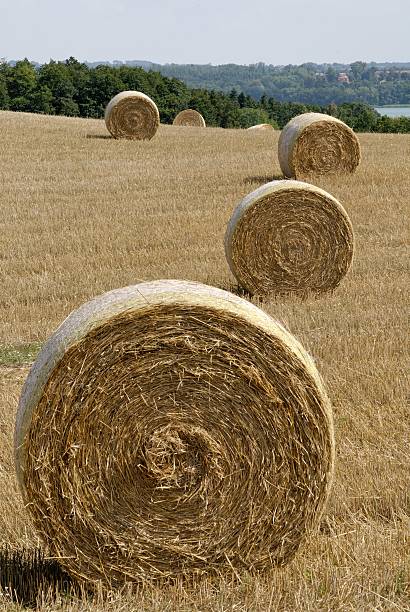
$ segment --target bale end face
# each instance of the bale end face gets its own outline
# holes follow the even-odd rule
[[[187,109],[182,111],[174,118],[173,125],[179,126],[200,127],[206,127],[205,121],[202,115],[198,111],[191,109]]]
[[[141,92],[133,91],[125,91],[116,95],[108,104],[105,111],[105,120],[106,126],[111,135],[117,139],[140,140],[149,140],[154,136],[158,129],[160,121],[159,111],[153,100]]]
[[[336,173],[353,173],[359,165],[361,158],[360,144],[356,135],[351,128],[337,118],[319,113],[306,113],[293,118],[283,129],[280,135],[278,146],[278,151],[280,166],[285,177],[301,179],[314,175],[320,175]]]
[[[304,182],[283,180],[268,183],[249,194],[238,204],[228,224],[225,236],[225,253],[231,270],[240,285],[250,293],[262,295],[294,294],[305,297],[310,293],[321,293],[335,289],[348,271],[353,257],[354,237],[350,220],[342,205],[332,196],[323,190]]]
[[[92,586],[101,583],[109,588],[153,578],[219,571],[226,567],[255,569],[288,562],[316,526],[328,495],[333,471],[334,445],[331,409],[316,368],[308,354],[284,328],[252,304],[222,290],[183,281],[157,281],[117,290],[96,298],[70,315],[42,350],[26,382],[20,402],[16,430],[16,463],[23,496],[38,531],[51,553],[78,580]]]

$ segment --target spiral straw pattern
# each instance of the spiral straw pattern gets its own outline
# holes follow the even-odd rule
[[[340,203],[327,192],[307,183],[291,180],[280,180],[265,184],[245,197],[234,210],[225,234],[225,253],[231,270],[240,285],[252,294],[267,295],[292,293],[304,296],[309,292],[320,293],[334,289],[346,274],[352,261],[354,244],[353,230],[348,215]]]
[[[49,551],[74,577],[90,586],[118,587],[129,581],[223,570],[227,568],[264,568],[290,561],[319,520],[329,492],[333,472],[334,446],[331,408],[313,360],[289,332],[254,305],[227,292],[197,283],[170,280],[149,282],[109,292],[90,301],[71,314],[44,346],[26,381],[18,409],[15,438],[16,469],[23,496],[36,527]]]
[[[205,121],[202,115],[198,111],[191,109],[186,109],[177,114],[178,115],[174,118],[173,125],[180,126],[202,127],[206,127]]]
[[[111,135],[116,139],[147,140],[152,138],[156,133],[160,123],[160,118],[158,109],[154,101],[142,92],[134,91],[123,91],[112,98],[105,110],[105,120],[106,126]]]
[[[305,113],[292,118],[281,132],[278,145],[278,151],[280,166],[285,177],[302,178],[312,175],[322,175],[332,173],[353,173],[359,164],[361,159],[360,145],[357,137],[351,128],[337,118],[322,113]]]

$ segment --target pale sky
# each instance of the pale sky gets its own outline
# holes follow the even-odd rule
[[[179,0],[49,0],[0,0],[0,56],[9,60],[27,57],[33,61],[46,62],[50,59],[61,60],[73,56],[81,61],[116,60],[148,60],[159,63],[229,63],[248,64],[260,61],[269,64],[300,64],[306,62],[336,62],[349,63],[356,60],[372,61],[410,61],[410,0]]]

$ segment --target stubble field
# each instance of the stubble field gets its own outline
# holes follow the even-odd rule
[[[21,387],[39,346],[72,310],[96,294],[143,280],[166,278],[192,279],[235,291],[236,285],[225,260],[222,237],[233,208],[245,194],[281,174],[276,154],[279,132],[260,134],[237,130],[162,127],[151,142],[116,141],[108,137],[103,121],[40,116],[2,111],[0,117],[0,545],[17,550],[36,547],[39,543],[22,503],[15,478],[12,449],[14,419]],[[316,179],[315,183],[337,197],[349,213],[355,231],[356,249],[352,270],[334,293],[302,302],[288,297],[264,302],[260,306],[288,327],[312,354],[327,387],[334,409],[337,450],[336,474],[330,501],[318,532],[287,568],[253,576],[247,574],[202,580],[196,584],[150,585],[136,593],[112,594],[108,600],[72,600],[63,595],[55,601],[42,604],[44,610],[114,610],[281,611],[410,610],[410,412],[408,400],[408,264],[406,256],[410,194],[410,135],[360,134],[363,162],[354,176]],[[20,610],[5,594],[0,595],[0,610]]]

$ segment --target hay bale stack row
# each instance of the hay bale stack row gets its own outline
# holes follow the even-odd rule
[[[334,461],[334,438],[331,406],[312,358],[289,332],[255,305],[228,292],[194,282],[166,280],[149,282],[112,291],[89,301],[71,314],[48,340],[31,369],[20,397],[15,434],[15,458],[17,475],[23,498],[34,524],[50,555],[81,583],[91,587],[119,588],[125,583],[220,570],[224,568],[253,570],[288,563],[318,523],[330,491]],[[235,209],[225,235],[225,251],[231,269],[243,288],[257,294],[322,292],[336,287],[348,270],[353,256],[353,232],[348,216],[336,198],[317,187],[297,181],[273,181],[246,196]],[[361,155],[337,121],[309,117],[286,126],[279,144],[285,174],[353,168],[349,155],[357,161]],[[155,103],[142,92],[129,91],[118,94],[108,104],[105,115],[107,128],[115,138],[150,139],[158,131],[159,113]],[[206,126],[203,117],[191,108],[175,117],[174,125]],[[314,150],[325,135],[321,167]],[[262,131],[273,128],[264,123],[249,129]]]
[[[158,109],[155,103],[150,97],[143,93],[138,91],[123,91],[112,98],[108,104],[105,111],[105,121],[107,129],[114,138],[118,139],[141,140],[150,140],[156,133],[160,123],[160,117]],[[192,109],[188,109],[180,112],[175,118],[173,124],[181,126],[187,126],[206,127],[205,121],[200,113]]]
[[[318,522],[329,492],[333,472],[334,444],[331,407],[312,359],[289,332],[253,304],[227,292],[197,283],[167,280],[145,283],[109,292],[85,304],[67,318],[43,348],[26,381],[18,409],[15,442],[17,474],[26,506],[48,550],[76,579],[89,585],[121,586],[124,582],[233,568],[255,569],[288,562]]]
[[[280,165],[285,177],[303,178],[311,174],[325,174],[335,172],[354,172],[360,162],[361,156],[359,141],[353,131],[339,119],[328,115],[317,113],[305,113],[294,118],[284,127],[279,138],[278,151]],[[135,91],[125,91],[116,95],[107,105],[105,113],[105,121],[108,130],[114,138],[123,138],[137,140],[150,139],[155,135],[160,123],[159,111],[153,100],[143,93]],[[185,126],[206,127],[205,120],[197,110],[187,109],[178,113],[172,124],[176,126]],[[274,129],[270,124],[259,124],[250,127],[248,130],[263,132]]]

